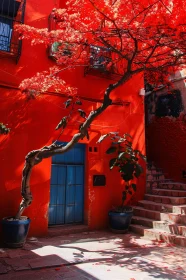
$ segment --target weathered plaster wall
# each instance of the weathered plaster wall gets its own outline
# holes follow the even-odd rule
[[[1,96],[0,121],[6,123],[11,129],[11,133],[7,136],[0,136],[0,168],[1,172],[0,181],[0,203],[1,207],[0,218],[15,214],[21,199],[20,192],[21,173],[23,168],[25,155],[30,151],[41,147],[41,146],[49,144],[58,137],[59,132],[55,132],[56,125],[67,112],[64,108],[64,99],[59,97],[43,95],[34,100],[29,100],[20,91],[6,88],[0,88]],[[112,94],[112,98],[116,100],[119,98],[130,102],[130,106],[112,106],[96,120],[94,122],[90,130],[90,142],[82,141],[87,144],[85,191],[85,222],[92,228],[102,228],[107,226],[107,211],[114,205],[120,203],[121,199],[122,183],[117,172],[109,170],[108,164],[110,156],[104,154],[109,145],[109,142],[105,142],[99,146],[96,143],[100,135],[110,131],[129,132],[134,138],[134,146],[145,153],[144,127],[144,103],[143,97],[139,96],[139,89],[143,87],[143,77],[139,75],[125,85],[121,87]],[[24,214],[29,216],[32,221],[30,231],[30,235],[40,236],[47,233],[48,225],[48,210],[50,191],[51,159],[47,159],[33,169],[31,181],[31,186],[34,200],[31,206],[26,210]],[[17,65],[9,59],[2,59],[0,66],[0,84],[4,84],[18,86],[22,79],[33,76],[36,72],[45,70],[54,63],[48,59],[45,47],[40,45],[31,47],[29,42],[24,41],[22,55]],[[63,78],[73,85],[79,88],[79,96],[88,96],[94,98],[102,99],[104,89],[111,81],[95,77],[88,76],[84,77],[84,72],[83,68],[69,72],[63,73]],[[40,27],[47,27],[48,20],[48,16],[54,5],[54,1],[41,1],[27,0],[25,22],[32,25]],[[94,174],[105,174],[107,182],[106,187],[93,187],[92,178]],[[75,125],[70,125],[61,137],[60,141],[68,141],[78,128],[79,124],[75,121]],[[143,197],[145,186],[145,172],[138,181],[138,191],[134,198],[134,202]],[[88,112],[101,104],[85,101],[82,107]],[[98,152],[94,153],[89,152],[88,147],[90,146],[98,146]]]

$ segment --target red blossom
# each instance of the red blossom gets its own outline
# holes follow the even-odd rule
[[[17,25],[16,28],[19,33],[21,38],[30,39],[33,45],[42,43],[49,47],[54,43],[58,43],[54,56],[60,69],[72,69],[76,67],[87,66],[91,68],[92,64],[93,55],[91,51],[91,46],[99,46],[99,49],[94,49],[94,55],[101,67],[107,71],[113,71],[123,76],[129,69],[131,77],[136,73],[145,72],[146,78],[155,88],[159,85],[167,83],[171,86],[168,77],[171,73],[184,67],[185,66],[186,36],[186,29],[185,20],[186,16],[185,1],[181,0],[170,1],[168,0],[138,0],[134,1],[122,0],[68,0],[65,9],[53,9],[51,17],[54,23],[52,30],[44,29],[40,29],[26,25]],[[33,91],[40,92],[51,90],[68,93],[74,95],[76,90],[65,83],[53,69],[48,72],[37,73],[33,78],[24,80],[20,86],[24,90],[29,88]]]

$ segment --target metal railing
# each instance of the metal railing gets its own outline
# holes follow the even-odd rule
[[[90,58],[89,65],[84,68],[84,76],[89,75],[100,76],[98,77],[105,78],[114,80],[118,80],[123,74],[123,72],[125,65],[120,65],[122,64],[121,59],[119,63],[120,64],[116,63],[114,65],[113,53],[110,49],[103,46],[91,45],[87,45],[87,50],[90,55]],[[56,61],[57,54],[60,54],[60,46],[63,44],[60,42],[54,42],[54,43],[48,46],[48,57],[53,60]],[[48,29],[49,31],[56,30],[57,24],[60,21],[55,17],[53,13],[51,13],[48,18]],[[71,54],[70,48],[70,44],[64,43],[65,46],[66,44],[66,48],[61,49],[61,55],[68,56],[72,55]],[[114,32],[113,30],[110,35],[113,36]],[[111,64],[111,67],[109,67],[109,64]]]
[[[85,67],[84,71],[84,75],[91,75],[98,76],[104,78],[116,80],[118,80],[120,76],[121,78],[122,73],[119,72],[118,69],[117,65],[115,65],[111,62],[113,62],[113,55],[112,51],[108,48],[100,46],[90,45],[89,48],[90,57],[90,61],[89,66]],[[111,67],[109,67],[109,64],[111,64]]]
[[[21,54],[21,50],[22,44],[21,40],[19,40],[19,35],[17,31],[16,32],[14,28],[16,24],[20,24],[24,23],[24,19],[26,0],[0,0],[0,54],[1,58],[3,56],[7,57],[8,56],[14,58],[17,63],[19,59]]]

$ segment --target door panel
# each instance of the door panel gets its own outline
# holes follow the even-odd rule
[[[75,200],[75,220],[76,222],[80,222],[83,218],[83,209],[82,205],[84,204],[84,167],[82,166],[76,166],[76,183]]]
[[[52,158],[51,184],[50,196],[49,217],[49,225],[65,224],[74,223],[79,223],[83,222],[84,196],[84,164],[85,146],[82,144],[77,144],[74,149],[71,150],[63,155],[57,155]]]
[[[57,205],[56,208],[56,219],[55,224],[64,224],[65,222],[64,218],[64,214],[65,206],[63,205]]]
[[[76,189],[75,182],[76,181],[75,174],[75,167],[73,166],[67,166],[67,178],[66,195],[66,212],[65,219],[66,223],[71,223],[75,222],[75,193]]]
[[[76,187],[75,202],[76,202],[75,205],[75,221],[77,222],[81,222],[83,218],[83,206],[82,208],[84,196],[83,195],[83,185],[77,185]]]
[[[65,206],[65,192],[66,184],[65,186],[66,172],[66,167],[56,165],[52,165],[51,183],[50,196],[49,216],[49,224],[64,224]]]

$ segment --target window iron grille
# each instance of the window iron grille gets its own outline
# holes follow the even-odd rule
[[[117,65],[113,65],[110,67],[108,67],[109,65],[112,61],[112,51],[108,48],[100,46],[90,45],[89,47],[90,57],[90,61],[89,66],[85,67],[84,73],[85,77],[87,75],[101,76],[99,77],[106,78],[116,80],[118,80],[119,77],[121,77],[121,73],[118,72]]]
[[[0,0],[0,56],[11,57],[18,61],[21,54],[21,49],[22,43],[20,39],[19,41],[19,34],[14,29],[15,24],[20,24],[24,23],[24,16],[25,10],[26,0]]]
[[[110,67],[107,66],[113,61],[113,55],[110,49],[103,46],[90,45],[88,46],[90,55],[90,61],[89,66],[85,67],[84,70],[84,76],[89,75],[100,76],[100,77],[114,80],[118,80],[123,74],[125,65],[119,65],[115,64]],[[58,42],[55,42],[50,45],[49,45],[47,50],[48,52],[48,57],[53,60],[56,61],[58,55],[69,56],[71,56],[72,53],[70,44]],[[55,18],[55,17],[52,12],[48,18],[48,31],[55,30],[59,21]],[[112,32],[111,35],[113,35]]]

